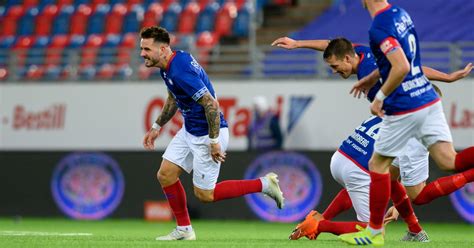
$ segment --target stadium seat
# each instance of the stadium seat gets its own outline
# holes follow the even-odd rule
[[[14,55],[17,63],[16,64],[20,66],[24,66],[25,62],[29,48],[33,45],[35,41],[35,37],[33,36],[22,36],[17,38],[16,41],[12,48],[15,53]]]
[[[127,13],[127,7],[123,4],[116,4],[112,6],[112,11],[106,16],[105,21],[105,26],[104,33],[108,35],[109,34],[118,34],[122,32],[124,17]]]
[[[161,26],[166,29],[170,32],[175,32],[177,29],[179,20],[179,16],[182,10],[181,6],[177,3],[172,3],[165,12],[161,21],[160,26]]]
[[[29,81],[38,80],[42,79],[44,75],[45,71],[43,66],[34,64],[30,65],[28,65],[24,67],[24,70],[22,74],[21,75],[21,79]]]
[[[118,35],[106,35],[105,40],[98,51],[98,55],[96,60],[96,64],[99,65],[116,63],[115,62],[117,59],[117,52],[119,44],[122,38]]]
[[[34,34],[35,22],[35,20],[39,13],[39,9],[37,8],[29,8],[26,12],[24,16],[19,20],[19,25],[17,28],[17,35],[24,36],[30,35]]]
[[[117,57],[117,62],[116,60],[117,65],[129,64],[131,61],[131,57],[134,56],[135,49],[137,45],[137,43],[138,37],[136,33],[128,33],[124,35],[123,36],[121,42],[120,41]]]
[[[38,3],[38,0],[23,0],[23,3],[22,4],[25,10],[27,10],[34,7],[37,7]]]
[[[24,14],[24,8],[20,5],[14,5],[7,9],[5,14],[2,18],[2,22],[0,27],[1,31],[1,36],[7,36],[16,35],[17,29],[17,25],[19,20]]]
[[[62,61],[64,50],[69,44],[69,36],[67,35],[56,35],[51,38],[51,42],[46,50],[46,54],[45,63],[47,66],[50,65],[58,65],[62,63]],[[64,62],[67,63],[67,61]]]
[[[190,1],[192,2],[189,2],[181,13],[179,22],[178,31],[179,33],[186,34],[193,33],[194,31],[195,24],[200,11],[200,7],[199,6],[195,1]]]
[[[55,0],[40,0],[38,4],[38,9],[39,7],[40,11],[44,10],[46,7],[50,6],[54,6],[58,7]]]
[[[140,23],[141,23],[143,19],[144,13],[143,7],[140,5],[133,5],[133,6],[124,17],[123,22],[122,29],[122,33],[127,33],[132,32],[137,33],[140,28]]]
[[[14,45],[16,41],[16,37],[14,36],[3,36],[5,37],[0,37],[0,67],[6,67],[9,62],[9,52],[10,48]]]
[[[159,25],[163,17],[163,7],[158,3],[155,3],[151,4],[146,12],[145,12],[143,20],[141,27],[147,27],[157,25]]]
[[[89,18],[88,22],[87,33],[88,34],[100,34],[104,32],[105,23],[106,17],[110,10],[111,9],[109,4],[98,4],[95,9]]]
[[[71,16],[70,29],[70,34],[75,35],[84,35],[86,32],[89,17],[91,16],[92,12],[92,10],[90,6],[84,4],[80,4],[77,8],[76,12]]]
[[[178,1],[180,0],[161,0],[160,3],[162,6],[164,11],[166,12],[168,9],[170,7],[175,4],[179,5],[181,6],[179,2]]]
[[[95,78],[101,80],[110,80],[114,77],[115,73],[115,66],[111,64],[104,64],[100,66],[99,66],[96,72]]]
[[[54,19],[58,12],[58,9],[56,5],[49,5],[43,8],[43,9],[36,19],[36,25],[35,34],[41,36],[48,35],[51,33],[51,29],[52,23]]]
[[[233,35],[239,37],[247,37],[249,33],[250,16],[250,12],[249,8],[246,6],[240,9],[236,18],[234,21],[232,31],[233,29]]]
[[[214,31],[215,21],[216,15],[218,10],[220,6],[217,2],[214,2],[207,5],[200,14],[196,25],[196,33],[200,33],[206,31]]]
[[[56,0],[56,6],[57,4],[58,8],[62,8],[63,6],[74,5],[74,2],[76,1],[72,0]]]
[[[209,59],[212,48],[215,46],[218,41],[218,37],[213,33],[206,31],[199,34],[196,43],[196,47],[198,47],[198,59],[200,63],[203,67],[206,67],[210,59]]]
[[[79,7],[81,5],[88,5],[92,2],[89,0],[74,0],[71,2],[75,5],[73,6]]]
[[[36,38],[34,43],[28,51],[27,55],[26,64],[29,65],[35,65],[42,66],[45,62],[45,57],[47,48],[50,42],[50,37],[48,36],[41,36]]]
[[[100,48],[104,43],[105,39],[102,35],[93,34],[89,36],[88,36],[84,45],[81,50],[81,60],[80,64],[84,66],[87,65],[93,65],[96,63],[96,59],[98,52]]]
[[[64,34],[68,34],[70,30],[70,25],[73,13],[74,13],[74,6],[70,5],[64,5],[64,6],[60,8],[58,15],[54,18],[51,33],[53,35]]]
[[[216,17],[215,28],[215,33],[219,36],[226,36],[231,34],[232,32],[232,26],[233,22],[237,15],[237,7],[234,2],[227,2],[229,3],[225,3],[223,7],[219,10]]]

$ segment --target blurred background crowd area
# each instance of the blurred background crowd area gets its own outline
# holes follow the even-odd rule
[[[139,54],[139,30],[144,27],[159,25],[172,32],[172,49],[185,50],[193,54],[212,78],[248,79],[277,78],[334,78],[330,70],[323,62],[320,53],[307,49],[289,51],[269,46],[278,37],[287,36],[297,39],[328,39],[344,36],[357,43],[367,44],[370,18],[361,6],[360,1],[346,0],[129,0],[1,0],[0,5],[0,82],[5,83],[81,81],[79,82],[135,82],[159,78],[158,70],[145,68]],[[473,21],[474,1],[453,0],[449,1],[435,0],[427,1],[394,0],[390,2],[401,5],[411,13],[420,37],[423,64],[446,72],[457,69],[474,60],[474,42]]]

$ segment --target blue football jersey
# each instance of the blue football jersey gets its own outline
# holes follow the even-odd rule
[[[382,119],[376,116],[372,116],[355,129],[354,133],[349,136],[341,145],[338,150],[360,167],[368,170],[368,162],[370,159],[374,149],[374,145]],[[375,58],[369,47],[358,45],[354,45],[355,52],[359,55],[360,59],[357,71],[357,78],[360,80],[377,69]],[[367,96],[368,100],[371,101],[374,99],[376,93],[380,88],[382,84],[378,83],[370,89]]]
[[[196,136],[201,136],[208,135],[208,125],[204,109],[197,101],[208,92],[216,99],[215,91],[206,73],[196,60],[188,53],[181,51],[175,51],[167,66],[166,70],[161,70],[160,73],[168,89],[171,93],[176,101],[179,109],[184,118],[184,123],[186,131]],[[227,123],[224,118],[222,113],[220,113],[220,127],[228,127]]]
[[[399,86],[385,99],[383,108],[387,115],[392,115],[408,113],[432,104],[439,100],[437,95],[428,79],[423,74],[420,56],[420,49],[418,37],[412,19],[405,10],[395,6],[389,5],[388,7],[378,12],[374,18],[372,25],[369,30],[370,46],[376,60],[383,83],[387,80],[391,65],[386,55],[396,49],[403,49],[410,64],[410,71]]]

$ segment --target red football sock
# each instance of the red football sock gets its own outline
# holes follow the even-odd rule
[[[390,195],[390,173],[382,174],[370,171],[370,175],[371,179],[370,188],[369,204],[370,212],[370,227],[374,229],[381,229],[383,226],[384,215],[389,201]]]
[[[190,219],[187,208],[186,195],[183,187],[179,179],[177,182],[169,186],[163,188],[166,197],[175,217],[178,226],[187,226],[191,224]]]
[[[262,190],[262,183],[260,179],[255,179],[251,180],[231,180],[223,181],[217,184],[214,190],[214,202],[222,200],[227,199],[233,198],[252,193],[261,192]]]
[[[408,197],[404,188],[400,182],[394,179],[391,183],[391,198],[396,208],[408,226],[409,231],[413,233],[418,233],[423,230],[419,223],[417,218],[414,213],[411,203]]]
[[[360,231],[356,228],[356,224],[364,228],[367,226],[367,223],[361,222],[336,222],[328,220],[323,220],[319,222],[318,228],[318,232],[324,232],[331,233],[337,235],[348,233],[356,232]]]
[[[456,155],[455,160],[455,167],[456,171],[460,172],[465,171],[471,168],[474,168],[474,146],[463,150]]]
[[[461,188],[466,184],[474,181],[474,168],[473,168],[466,171],[449,176],[439,178],[425,186],[423,189],[413,202],[415,204],[419,205],[426,204],[439,197],[447,195]]]
[[[346,189],[342,189],[336,196],[332,201],[330,204],[322,214],[323,216],[326,220],[330,220],[339,214],[351,208],[352,207],[352,203],[349,195]]]

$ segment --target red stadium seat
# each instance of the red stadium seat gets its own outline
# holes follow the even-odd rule
[[[142,27],[147,27],[157,25],[159,25],[163,15],[163,7],[158,3],[154,3],[152,4],[151,4],[146,12],[145,11],[144,18],[142,23]]]
[[[199,4],[201,9],[203,9],[209,4],[210,0],[199,0]]]
[[[25,14],[25,10],[23,6],[19,5],[14,5],[8,9],[6,15],[2,18],[2,22],[0,26],[0,32],[1,36],[15,36],[16,34],[17,28],[17,24],[21,17]]]
[[[199,34],[196,42],[196,46],[199,48],[198,59],[203,67],[207,66],[207,64],[209,61],[210,53],[212,49],[216,44],[218,42],[218,38],[216,34],[206,31]]]
[[[45,64],[48,65],[57,65],[61,63],[62,61],[62,55],[65,48],[69,45],[69,40],[70,42],[69,36],[65,35],[55,35],[57,36],[53,36],[51,42],[48,47],[46,51],[46,55]]]
[[[131,60],[131,57],[133,54],[137,44],[137,35],[133,33],[127,33],[129,34],[125,34],[119,46],[117,58],[117,65],[129,64]]]
[[[36,19],[36,26],[35,33],[40,36],[49,35],[51,32],[51,26],[53,21],[55,17],[58,13],[58,7],[55,5],[49,5],[44,8],[44,10],[38,16]]]
[[[58,8],[62,8],[60,7],[67,5],[72,5],[74,4],[74,0],[57,0],[56,5],[57,3]]]
[[[91,15],[92,13],[92,9],[90,6],[82,4],[78,8],[76,12],[72,15],[71,19],[71,23],[70,34],[75,35],[84,35],[86,31],[88,19]]]
[[[125,5],[121,4],[116,4],[115,6],[114,4],[112,11],[107,16],[105,20],[105,28],[104,33],[107,34],[117,34],[121,33],[123,20],[124,20],[124,17],[127,13],[127,8]]]
[[[105,37],[101,35],[95,35],[93,34],[88,37],[85,44],[82,49],[81,58],[81,64],[82,66],[91,65],[95,64],[95,60],[97,55],[98,49],[101,47],[105,40]]]
[[[37,80],[42,79],[45,73],[45,69],[43,66],[35,65],[30,65],[26,70],[25,78],[23,79],[30,80]]]
[[[215,31],[218,36],[224,36],[229,35],[231,34],[232,26],[233,22],[237,15],[237,8],[236,4],[232,2],[228,2],[219,10],[217,14],[216,19]]]
[[[194,31],[195,24],[200,11],[200,8],[198,4],[194,1],[189,3],[188,3],[184,10],[181,12],[180,17],[178,28],[178,32],[185,34],[193,33]]]
[[[166,11],[170,5],[177,2],[177,0],[162,0],[161,3],[162,6],[164,11]]]
[[[38,5],[38,0],[24,0],[22,6],[23,4],[23,6],[25,10],[36,6]]]
[[[23,37],[19,37],[13,47],[13,49],[16,53],[17,64],[22,66],[25,62],[28,53],[28,49],[33,45],[35,41],[35,37],[33,36],[21,36]]]
[[[105,80],[109,80],[113,78],[115,74],[115,66],[111,64],[103,64],[98,70],[96,74],[96,78],[98,79]]]
[[[239,9],[247,3],[247,0],[235,0],[235,4],[236,4],[238,9],[241,10]]]

